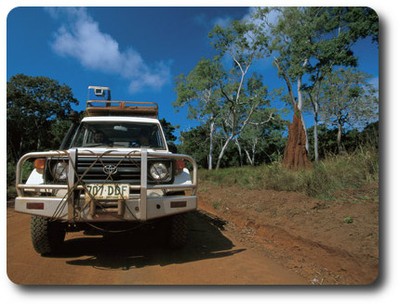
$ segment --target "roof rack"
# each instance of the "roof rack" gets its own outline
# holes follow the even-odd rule
[[[158,104],[154,102],[145,102],[123,101],[101,100],[88,100],[86,103],[86,110],[87,116],[134,116],[156,118],[158,117]]]

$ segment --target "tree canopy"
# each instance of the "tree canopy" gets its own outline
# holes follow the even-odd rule
[[[213,60],[202,59],[187,76],[180,76],[177,82],[177,99],[175,106],[189,105],[190,117],[200,119],[203,125],[202,134],[207,133],[209,145],[208,169],[212,169],[213,149],[219,147],[217,169],[229,146],[234,143],[237,148],[240,161],[245,154],[248,164],[255,164],[254,153],[260,144],[259,139],[262,130],[261,123],[266,124],[272,120],[279,122],[279,115],[271,106],[271,97],[267,84],[254,68],[254,63],[272,56],[277,72],[276,77],[283,79],[286,88],[281,96],[281,102],[290,102],[282,107],[290,106],[293,114],[293,120],[289,128],[284,157],[284,162],[290,169],[309,165],[309,141],[303,116],[303,112],[311,110],[314,118],[314,158],[318,161],[318,127],[325,124],[332,129],[332,118],[330,123],[325,119],[327,114],[334,116],[333,105],[346,100],[353,106],[346,105],[346,112],[354,114],[353,118],[366,124],[375,120],[377,112],[376,94],[365,81],[356,83],[352,90],[354,95],[358,92],[358,98],[348,99],[337,92],[333,95],[329,82],[335,74],[347,67],[357,67],[357,57],[353,52],[353,46],[359,39],[369,37],[373,43],[378,43],[379,26],[378,17],[374,11],[368,8],[356,7],[285,7],[283,8],[261,8],[254,10],[251,16],[245,19],[232,21],[228,26],[217,26],[208,34],[217,55]],[[361,114],[362,108],[373,111]],[[336,125],[339,130],[344,126]]]
[[[16,161],[23,154],[27,152],[57,147],[69,126],[68,116],[72,109],[72,105],[78,104],[69,86],[60,84],[55,80],[45,77],[35,77],[19,74],[10,78],[10,80],[7,84],[7,130],[8,156]]]

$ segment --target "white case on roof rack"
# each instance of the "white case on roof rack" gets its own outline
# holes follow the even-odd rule
[[[111,100],[111,91],[109,87],[99,86],[89,86],[88,89],[88,96],[87,100]]]

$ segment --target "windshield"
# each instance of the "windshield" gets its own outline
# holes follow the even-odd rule
[[[164,140],[158,124],[152,123],[117,122],[83,122],[79,127],[72,140],[71,147],[117,147],[136,148],[145,147],[155,149],[165,149]]]

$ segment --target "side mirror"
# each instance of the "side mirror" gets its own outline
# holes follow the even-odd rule
[[[170,152],[175,154],[178,153],[178,150],[176,145],[172,142],[168,142],[168,147]]]

